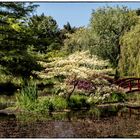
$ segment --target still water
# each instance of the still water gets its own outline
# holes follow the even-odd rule
[[[46,116],[40,117],[42,116],[36,115],[24,114],[16,116],[1,117],[0,122],[0,137],[3,138],[108,138],[110,137],[115,138],[113,137],[122,138],[128,138],[139,137],[140,139],[140,113],[136,111],[132,112],[132,114],[130,114],[128,109],[123,109],[111,112],[106,110],[102,111],[96,110],[98,109],[90,111],[84,111],[76,112],[78,111],[73,112],[55,113],[45,117]]]

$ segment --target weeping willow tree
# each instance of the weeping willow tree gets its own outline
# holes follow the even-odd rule
[[[139,23],[128,32],[124,34],[125,35],[121,38],[120,42],[121,46],[121,54],[119,64],[119,69],[121,76],[131,76],[140,77],[140,37],[139,39],[140,33],[140,23]]]

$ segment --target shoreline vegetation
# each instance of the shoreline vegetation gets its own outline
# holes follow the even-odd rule
[[[131,77],[140,77],[140,41],[138,37],[140,33],[140,9],[131,10],[126,7],[103,7],[92,12],[88,27],[72,27],[69,22],[61,29],[58,28],[57,21],[48,15],[34,15],[34,11],[38,6],[31,3],[1,2],[0,5],[0,31],[0,66],[0,104],[1,112],[5,114],[7,110],[18,112],[18,111],[33,112],[39,114],[44,114],[50,112],[76,110],[77,112],[84,108],[92,112],[92,108],[97,114],[101,112],[96,108],[113,105],[115,113],[119,110],[112,104],[119,104],[125,107],[132,108],[137,108],[140,104],[140,96],[136,93],[132,93],[134,95],[126,94],[123,88],[120,88],[112,82],[120,78]]]

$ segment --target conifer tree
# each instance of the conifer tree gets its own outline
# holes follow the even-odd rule
[[[35,59],[33,59],[27,50],[29,45],[31,45],[31,42],[32,38],[28,29],[26,22],[28,16],[32,13],[36,6],[31,3],[7,2],[1,2],[0,5],[0,65],[3,71],[7,74],[9,74],[15,76],[20,76],[24,79],[28,79],[31,74],[32,76],[32,71],[35,70],[39,70],[40,68]]]

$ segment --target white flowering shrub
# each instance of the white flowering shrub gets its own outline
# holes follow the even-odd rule
[[[100,60],[96,57],[98,56],[91,56],[89,52],[90,51],[83,51],[81,52],[76,52],[66,57],[61,57],[51,58],[51,62],[50,63],[42,64],[46,67],[45,71],[40,73],[40,77],[45,78],[51,78],[55,76],[62,75],[66,76],[67,77],[71,77],[71,76],[75,77],[76,75],[76,78],[87,79],[95,74],[107,74],[111,72],[113,70],[110,68],[106,68],[109,66],[109,62],[108,61]]]
[[[112,93],[117,91],[117,87],[116,86],[110,87],[110,84],[106,78],[103,77],[108,76],[108,74],[112,72],[112,68],[109,67],[109,62],[107,61],[101,60],[96,57],[98,56],[91,56],[89,52],[87,51],[83,51],[81,52],[76,52],[68,56],[64,57],[51,58],[50,63],[42,63],[45,68],[46,66],[46,68],[43,72],[38,73],[40,77],[46,79],[55,78],[54,87],[56,91],[57,94],[60,95],[64,96],[73,92],[78,93],[84,93],[82,94],[90,96],[89,101],[91,97],[96,99],[99,100],[103,100]]]
[[[88,101],[90,104],[94,103],[92,104],[98,103],[113,102],[124,101],[125,99],[125,95],[124,90],[120,88],[118,89],[119,88],[115,85],[105,85],[103,86],[97,86],[96,90],[95,92],[90,94],[90,96],[88,100]]]

